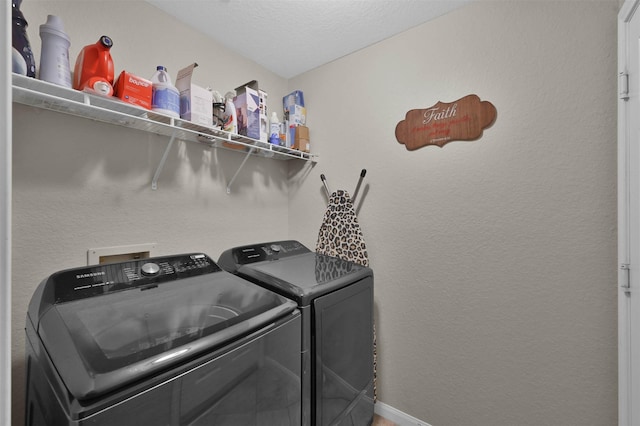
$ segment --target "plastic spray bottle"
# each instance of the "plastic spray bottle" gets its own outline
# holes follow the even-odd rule
[[[277,115],[275,111],[271,115],[270,122],[269,143],[276,145],[280,145],[280,123]]]

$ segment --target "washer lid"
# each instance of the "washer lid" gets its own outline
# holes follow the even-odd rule
[[[78,399],[95,397],[161,369],[166,369],[205,350],[212,350],[255,330],[294,310],[297,305],[278,295],[216,268],[217,272],[158,282],[154,285],[134,286],[125,290],[105,292],[88,297],[69,297],[59,300],[43,312],[36,329],[52,361],[70,392]],[[40,285],[54,285],[59,281],[47,280]],[[89,273],[78,269],[78,276]],[[95,277],[109,276],[93,272]]]
[[[280,259],[255,263],[239,266],[237,273],[254,281],[258,281],[266,287],[295,300],[302,306],[308,305],[313,299],[346,286],[367,276],[373,276],[372,269],[342,259],[310,252]]]

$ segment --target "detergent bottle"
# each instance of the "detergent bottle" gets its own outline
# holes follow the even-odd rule
[[[75,64],[73,84],[73,88],[77,90],[82,90],[88,88],[102,95],[109,96],[113,95],[114,71],[114,66],[110,51],[113,44],[112,40],[108,36],[102,35],[96,44],[87,45],[80,51]]]
[[[162,66],[157,66],[156,71],[151,79],[152,85],[152,110],[157,112],[177,118],[180,118],[180,93],[176,87],[172,84],[170,76],[166,67]]]
[[[30,77],[36,77],[36,70],[35,59],[32,52],[26,30],[28,24],[21,11],[20,7],[22,0],[12,0],[12,47],[22,56],[26,70],[24,74]],[[14,54],[13,63],[21,65],[21,62]],[[17,69],[14,64],[13,69],[14,71],[22,73],[22,68],[21,66]]]
[[[69,51],[70,41],[69,37],[64,30],[62,20],[58,17],[54,15],[48,15],[46,23],[40,26],[40,35],[42,42],[39,79],[66,87],[72,88],[69,58]]]

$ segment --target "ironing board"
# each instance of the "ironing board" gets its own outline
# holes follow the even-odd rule
[[[317,253],[335,257],[369,267],[369,260],[365,242],[352,201],[347,191],[338,190],[329,195],[329,202],[319,232],[316,248]],[[374,403],[377,399],[377,342],[374,322],[373,329],[373,357],[374,379]]]
[[[331,194],[319,233],[316,248],[316,252],[350,261],[365,266],[369,266],[369,262],[368,255],[362,232],[356,216],[355,210],[348,193],[343,190],[338,190]]]

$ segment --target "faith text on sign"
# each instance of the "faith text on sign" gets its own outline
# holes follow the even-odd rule
[[[480,101],[479,96],[471,94],[451,103],[445,103],[439,102],[430,108],[409,110],[406,114],[405,119],[398,123],[395,130],[396,139],[400,143],[405,145],[406,149],[412,151],[428,145],[435,145],[442,147],[446,144],[453,141],[471,141],[479,139],[482,135],[484,129],[492,125],[495,121],[497,114],[496,108],[489,101]]]

